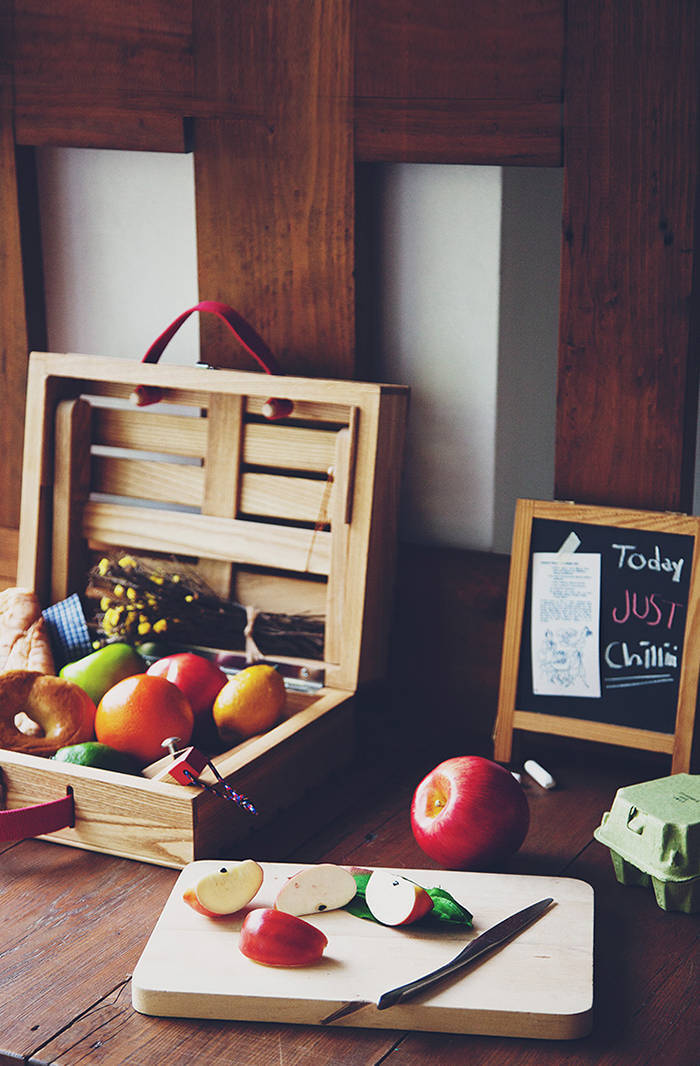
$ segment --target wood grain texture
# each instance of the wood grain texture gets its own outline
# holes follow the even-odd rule
[[[205,479],[201,504],[203,513],[234,518],[240,509],[241,478],[240,471],[245,401],[242,396],[211,397],[207,415],[207,435],[204,472]],[[205,559],[200,565],[200,571],[203,578],[217,594],[227,599],[232,595],[234,571],[232,563]]]
[[[193,83],[191,8],[174,0],[146,0],[138,4],[91,3],[84,0],[64,0],[48,9],[40,0],[15,0],[12,59],[14,69],[18,144],[61,144],[86,147],[183,151],[185,147],[183,115],[189,114]]]
[[[182,901],[182,892],[218,866],[211,862],[191,864],[182,873],[132,976],[133,1005],[142,1013],[175,1017],[199,1017],[317,1024],[349,1000],[370,1000],[362,1010],[336,1023],[356,1028],[394,1028],[562,1039],[584,1036],[590,1030],[593,984],[593,893],[588,885],[578,879],[447,871],[438,874],[423,868],[407,870],[405,876],[428,889],[437,883],[476,915],[474,931],[411,927],[399,931],[374,922],[358,927],[358,918],[342,909],[305,919],[325,932],[329,944],[318,965],[298,970],[292,983],[288,970],[257,966],[239,953],[232,956],[222,949],[242,925],[242,913],[212,929]],[[544,916],[481,966],[404,1004],[379,1012],[374,1005],[382,992],[433,970],[455,955],[474,935],[524,907],[549,896],[557,902]],[[281,886],[299,867],[289,864],[265,864],[263,883],[254,905],[271,907]],[[192,970],[186,962],[205,938],[209,941],[210,967]]]
[[[280,569],[320,574],[328,574],[330,555],[330,536],[327,532],[280,526],[192,513],[92,501],[84,508],[82,533],[91,544],[117,547],[125,544],[136,550],[151,552],[162,550],[166,542],[170,551],[187,556],[236,561],[249,565],[264,566],[272,564]]]
[[[325,612],[324,658],[330,663],[339,663],[342,657],[343,635],[347,589],[347,545],[348,517],[347,510],[350,497],[351,469],[351,433],[349,427],[338,432],[332,471],[332,483],[328,514],[333,535]]]
[[[53,102],[27,106],[16,113],[15,132],[17,145],[37,147],[45,146],[181,153],[188,150],[188,122],[178,115],[164,115],[161,111],[129,110],[116,105],[90,106],[80,100],[69,104]]]
[[[206,453],[208,425],[204,419],[198,417],[180,416],[151,410],[115,409],[100,407],[96,403],[93,407],[93,443],[112,448],[123,448],[203,459]]]
[[[20,516],[20,531],[17,565],[17,584],[35,590],[42,605],[50,603],[51,563],[51,513],[53,502],[53,478],[54,412],[61,400],[75,397],[79,389],[64,380],[47,381],[41,365],[30,366],[27,375],[27,395],[33,398],[26,406]]]
[[[401,161],[561,165],[564,5],[558,0],[535,0],[433,4],[425,0],[358,0],[355,73],[357,158],[366,161]]]
[[[0,526],[0,584],[3,588],[16,585],[18,545],[18,529],[13,527]]]
[[[158,461],[100,456],[95,456],[92,463],[93,469],[92,487],[95,492],[129,498],[142,499],[199,507],[202,501],[204,478],[202,467],[192,465]]]
[[[698,47],[700,39],[700,10],[685,0],[623,0],[574,1],[568,9],[566,112],[566,172],[558,397],[555,496],[582,502],[690,511],[692,504],[698,385],[696,261],[698,166]]]
[[[58,603],[79,587],[84,578],[87,561],[80,530],[82,510],[88,496],[90,481],[90,463],[91,409],[88,402],[78,398],[63,401],[57,406],[55,423],[53,512],[52,529],[51,602]]]
[[[105,1014],[97,1005],[103,991],[124,987],[151,927],[150,915],[133,913],[137,899],[166,900],[176,876],[171,871],[32,841],[3,851],[0,878],[3,907],[13,900],[14,920],[5,926],[0,997],[1,1028],[0,1061],[8,1061],[2,1054],[10,1048],[20,1056],[27,1056],[57,1034],[56,1019],[60,1015],[65,1023],[85,1012],[94,1019]],[[53,961],[56,965],[39,976],[27,965],[31,955]],[[116,992],[117,1002],[129,1003]],[[105,950],[95,950],[100,941]],[[6,979],[11,974],[12,989]]]
[[[237,308],[262,334],[286,372],[352,377],[354,354],[352,76],[349,0],[278,0],[263,6],[251,0],[233,6],[214,0],[195,6],[197,92],[214,101],[225,116],[241,104],[256,115],[249,118],[220,117],[196,120],[194,151],[199,249],[199,289],[207,298],[224,300]],[[223,345],[217,323],[202,322],[202,350],[207,361],[217,366],[248,365],[248,357]],[[245,41],[246,64],[230,61],[242,48]]]
[[[358,162],[373,163],[439,163],[443,164],[559,167],[562,163],[562,133],[561,104],[557,101],[448,100],[403,100],[358,98],[355,105],[355,155]]]
[[[686,915],[660,912],[647,890],[617,885],[606,849],[591,839],[619,784],[659,776],[656,760],[635,764],[611,755],[591,762],[584,747],[554,744],[550,750],[535,752],[556,775],[560,788],[549,793],[525,779],[532,823],[524,846],[501,872],[577,877],[593,884],[596,898],[595,971],[595,1022],[592,1034],[574,1044],[389,1030],[331,1030],[308,1026],[149,1018],[132,1011],[129,977],[177,877],[172,871],[28,841],[4,851],[0,865],[0,902],[13,920],[3,923],[0,939],[0,1012],[3,1018],[0,1061],[14,1062],[19,1057],[110,1066],[149,1059],[185,1066],[198,1056],[215,1066],[270,1061],[362,1064],[378,1062],[446,1066],[465,1060],[480,1066],[555,1066],[573,1055],[580,1066],[641,1066],[650,1061],[685,1063],[694,1044],[693,960],[697,951],[697,931]],[[296,818],[308,822],[308,838],[292,852],[281,842],[274,854],[257,857],[299,862],[329,861],[363,866],[434,867],[412,839],[405,813],[414,784],[431,765],[415,750],[401,762],[382,763],[380,774],[357,767],[354,779],[355,803],[322,832],[311,827],[309,810],[296,809]],[[107,952],[83,950],[107,929],[113,933]]]
[[[0,448],[4,490],[0,496],[0,526],[18,526],[19,513],[24,415],[22,399],[26,386],[26,353],[28,345],[28,325],[26,317],[18,187],[13,125],[12,98],[12,84],[8,72],[0,67],[0,229],[2,233],[0,244],[0,361]]]

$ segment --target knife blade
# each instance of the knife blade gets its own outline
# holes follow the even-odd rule
[[[377,1010],[384,1010],[396,1004],[407,1000],[451,975],[457,973],[485,954],[515,937],[545,913],[554,901],[550,896],[519,911],[498,923],[474,939],[449,962],[421,977],[383,993],[376,1003]],[[369,1001],[356,1001],[346,1004],[321,1021],[320,1024],[326,1025],[369,1005]]]

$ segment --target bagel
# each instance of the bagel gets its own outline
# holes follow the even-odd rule
[[[94,738],[95,705],[89,695],[75,683],[58,677],[27,670],[12,670],[0,675],[0,747],[28,754],[50,756],[62,747],[83,742]],[[43,736],[29,735],[16,727],[14,717],[22,713],[41,727]]]

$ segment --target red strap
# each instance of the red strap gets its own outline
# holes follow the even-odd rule
[[[194,311],[204,311],[213,313],[226,324],[235,336],[266,373],[277,375],[282,374],[275,357],[264,341],[249,323],[231,307],[221,302],[205,300],[198,303],[178,316],[164,332],[156,339],[142,358],[143,363],[156,363],[168,343]]]
[[[73,793],[69,788],[66,795],[60,799],[22,808],[0,811],[0,841],[13,841],[37,836],[53,832],[66,827],[72,827],[75,822]]]
[[[256,331],[241,315],[228,305],[217,301],[201,301],[177,317],[151,345],[141,360],[144,363],[156,363],[167,345],[190,315],[196,311],[211,312],[224,322],[250,355],[254,358],[266,373],[279,376],[283,373],[270,349]],[[294,406],[289,399],[272,398],[263,406],[263,413],[266,418],[273,420],[285,418],[291,414]],[[138,406],[146,406],[159,402],[163,394],[160,387],[139,385],[135,389],[130,399]]]

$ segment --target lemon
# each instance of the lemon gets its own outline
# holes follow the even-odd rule
[[[286,701],[286,692],[282,676],[275,667],[265,664],[257,664],[245,668],[230,678],[217,695],[212,708],[213,718],[223,741],[246,739],[267,731],[280,720]]]
[[[119,772],[135,774],[139,772],[139,764],[135,759],[104,744],[94,741],[89,741],[60,748],[52,758],[57,761],[86,766],[90,766]]]

